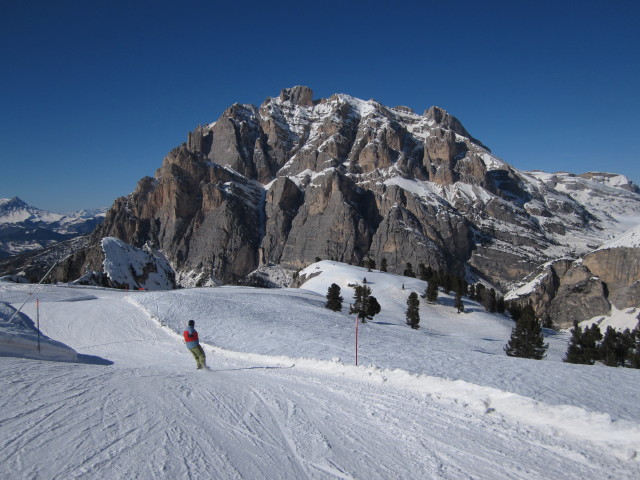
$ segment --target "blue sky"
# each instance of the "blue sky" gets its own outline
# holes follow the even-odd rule
[[[168,151],[186,140],[189,130],[215,120],[234,102],[258,104],[294,84],[312,87],[317,99],[341,92],[365,99],[374,98],[387,106],[406,105],[420,113],[435,104],[459,118],[468,131],[500,157],[517,168],[580,173],[591,170],[623,173],[640,184],[640,157],[636,143],[640,137],[640,6],[636,0],[588,1],[401,1],[247,2],[183,1],[0,1],[0,198],[18,196],[35,206],[57,212],[111,205],[115,198],[132,192],[141,177],[154,174]]]

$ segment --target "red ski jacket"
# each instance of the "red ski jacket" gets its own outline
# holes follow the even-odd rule
[[[189,327],[189,329],[184,331],[183,333],[184,339],[186,343],[188,348],[193,348],[199,345],[199,340],[197,331],[192,327]]]

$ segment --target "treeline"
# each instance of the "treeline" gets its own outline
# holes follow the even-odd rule
[[[567,351],[563,361],[568,363],[592,365],[599,361],[607,366],[616,367],[620,366],[634,368],[640,368],[640,325],[633,330],[626,329],[620,332],[609,325],[603,335],[598,325],[594,324],[583,329],[575,321],[574,323]]]
[[[470,284],[462,277],[433,269],[421,263],[418,267],[418,272],[415,276],[411,263],[407,263],[404,274],[405,276],[414,277],[427,282],[427,286],[423,296],[429,303],[435,303],[441,289],[445,294],[456,293],[455,307],[461,312],[464,308],[461,299],[464,297],[482,304],[487,311],[494,313],[504,313],[506,309],[505,298],[497,294],[496,290],[492,288],[487,288],[483,283]]]
[[[505,313],[507,307],[504,298],[492,288],[487,288],[483,283],[470,284],[462,277],[438,270],[421,263],[415,269],[411,263],[407,262],[402,275],[408,277],[417,278],[429,283],[422,297],[431,303],[435,303],[440,290],[446,294],[456,293],[455,307],[461,312],[465,309],[461,299],[464,297],[482,304],[486,310],[492,313]],[[360,262],[359,266],[366,268],[371,272],[377,268],[376,262],[372,257],[367,257]],[[386,273],[388,269],[388,260],[383,257],[380,262],[380,271]],[[320,257],[316,257],[316,262],[320,261]]]

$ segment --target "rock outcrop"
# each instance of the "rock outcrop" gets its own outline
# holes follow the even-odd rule
[[[640,248],[618,247],[598,250],[584,257],[583,262],[584,266],[606,286],[608,300],[619,309],[640,306]]]
[[[582,321],[610,314],[612,306],[620,310],[640,306],[640,248],[619,247],[596,250],[579,260],[564,259],[549,263],[540,268],[532,280],[519,289],[509,293],[506,298],[521,304],[531,303],[539,317],[549,319],[557,328],[570,328],[574,321]]]

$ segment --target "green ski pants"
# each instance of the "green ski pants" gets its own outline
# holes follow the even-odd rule
[[[189,349],[196,361],[198,370],[199,369],[205,367],[206,367],[206,357],[203,349],[200,345],[196,346],[196,347]]]

